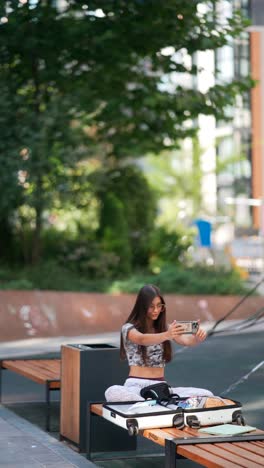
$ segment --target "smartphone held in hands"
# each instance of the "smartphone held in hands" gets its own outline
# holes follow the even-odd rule
[[[199,326],[199,325],[198,321],[177,321],[177,324],[181,324],[184,328],[184,334],[196,334],[198,330]]]

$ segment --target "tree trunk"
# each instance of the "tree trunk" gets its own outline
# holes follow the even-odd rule
[[[32,264],[34,265],[38,264],[41,258],[41,243],[42,221],[43,206],[42,193],[42,182],[40,177],[39,177],[37,182],[36,193],[36,197],[37,197],[35,205],[35,228],[33,232],[32,249]]]
[[[41,241],[42,221],[42,211],[40,207],[36,207],[36,217],[35,228],[33,233],[32,252],[32,258],[31,256],[32,264],[34,265],[38,264],[40,260],[41,256]]]
[[[0,259],[5,261],[9,261],[12,260],[13,254],[12,256],[13,248],[13,235],[12,230],[8,221],[7,217],[3,216],[0,219]]]

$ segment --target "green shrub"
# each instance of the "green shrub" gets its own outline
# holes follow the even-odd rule
[[[5,290],[30,290],[34,289],[34,286],[32,282],[27,279],[15,279],[5,282],[0,282],[0,289]]]
[[[63,266],[54,261],[49,260],[40,264],[36,267],[26,267],[22,269],[13,267],[11,275],[10,269],[1,268],[0,290],[8,289],[27,290],[45,290],[68,291],[93,292],[102,292],[106,291],[108,283],[105,279],[95,279],[87,275],[82,275]]]
[[[135,293],[143,284],[150,283],[157,285],[164,293],[183,294],[220,294],[218,295],[244,294],[247,290],[246,286],[239,276],[237,272],[233,271],[228,271],[222,268],[204,267],[185,268],[168,265],[163,268],[159,274],[135,275],[126,280],[117,280],[112,283],[109,290],[112,292],[126,292]]]
[[[226,295],[243,295],[248,291],[244,283],[235,271],[228,271],[211,267],[197,267],[189,268],[175,267],[170,265],[164,266],[159,274],[154,274],[144,271],[140,272],[136,274],[118,277],[114,280],[101,276],[101,277],[83,272],[78,272],[64,265],[63,266],[55,261],[48,261],[36,267],[28,267],[23,269],[15,268],[10,269],[4,266],[0,267],[0,289],[48,290],[67,291],[96,292],[107,292],[112,293],[117,292],[132,293],[136,293],[144,284],[149,283],[155,284],[161,288],[162,292],[175,294]],[[95,269],[98,275],[98,265]]]
[[[68,242],[64,247],[59,257],[60,265],[64,267],[64,268],[82,276],[108,280],[112,277],[119,264],[119,256],[112,252],[107,252],[103,250],[98,242],[88,240],[85,242],[80,242],[76,241]]]
[[[160,267],[169,263],[175,265],[181,264],[186,256],[186,253],[189,246],[193,244],[193,235],[191,231],[182,232],[178,231],[169,231],[163,227],[157,227],[153,232],[151,238],[151,250],[150,265],[153,272]]]

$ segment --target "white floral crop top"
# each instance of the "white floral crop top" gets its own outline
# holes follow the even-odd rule
[[[129,366],[136,366],[145,367],[143,366],[152,367],[165,367],[165,362],[163,358],[163,348],[162,344],[153,345],[149,346],[146,346],[146,363],[144,363],[142,356],[140,352],[140,346],[136,344],[129,340],[127,336],[130,329],[135,328],[135,326],[131,323],[125,323],[122,327],[121,331],[125,350]]]

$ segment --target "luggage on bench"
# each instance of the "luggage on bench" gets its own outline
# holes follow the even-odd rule
[[[137,435],[140,430],[154,428],[174,427],[181,429],[185,426],[196,428],[204,426],[227,423],[245,424],[241,409],[241,404],[236,401],[223,399],[220,397],[199,397],[177,398],[173,397],[169,400],[152,400],[125,402],[110,402],[103,404],[103,411],[102,416],[113,423],[128,430],[129,435]]]
[[[245,422],[242,412],[242,407],[241,403],[237,401],[214,396],[215,397],[199,397],[185,398],[186,406],[183,401],[182,407],[184,422],[184,426],[188,426],[194,428],[199,428],[202,426],[207,426],[221,424],[233,423],[244,426]],[[196,406],[194,400],[201,399],[200,403]],[[194,401],[194,405],[192,407],[192,400]]]

